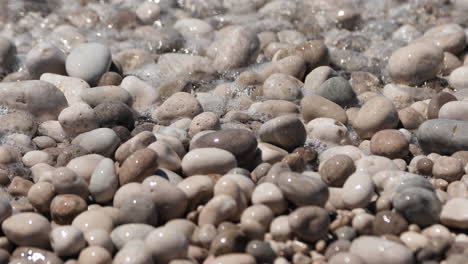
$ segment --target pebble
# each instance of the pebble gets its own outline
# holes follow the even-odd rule
[[[321,96],[343,107],[348,107],[353,105],[356,101],[356,95],[348,81],[341,77],[332,77],[324,82],[319,86],[315,92],[319,96]]]
[[[219,130],[220,128],[219,118],[218,117],[215,113],[211,112],[204,112],[194,117],[190,125],[189,132],[192,136],[202,131],[211,130]]]
[[[205,203],[213,197],[213,188],[215,184],[214,180],[208,176],[202,175],[193,175],[195,176],[190,176],[186,178],[177,185],[186,195],[188,199],[188,209],[194,209],[200,204]]]
[[[211,224],[216,226],[222,222],[229,219],[234,217],[238,210],[238,206],[236,201],[231,196],[223,194],[214,196],[211,200],[209,200],[200,212],[198,220],[199,227],[206,224]]]
[[[166,227],[161,227],[155,229],[148,234],[145,240],[145,248],[157,261],[162,263],[166,263],[173,259],[184,258],[187,256],[189,241],[183,234],[176,230]]]
[[[51,183],[53,184],[55,192],[58,194],[75,194],[85,199],[86,199],[89,194],[88,186],[84,179],[80,176],[70,169],[66,167],[60,167],[52,171],[52,178]]]
[[[70,137],[74,137],[79,134],[93,130],[99,128],[99,121],[96,113],[89,105],[82,103],[78,103],[80,104],[75,104],[64,109],[62,111],[58,117],[58,120],[62,128],[66,133]]]
[[[150,264],[154,263],[151,254],[143,247],[145,246],[144,241],[138,240],[133,240],[126,243],[124,247],[120,249],[114,257],[113,263],[118,264],[126,264],[130,263],[139,264]]]
[[[289,56],[298,56],[304,59],[309,69],[314,69],[319,66],[323,66],[329,64],[329,52],[323,41],[317,40],[311,40],[285,49],[281,49],[276,56],[277,56],[277,59],[283,59]]]
[[[54,228],[51,232],[50,237],[51,245],[54,251],[57,255],[62,257],[71,256],[75,256],[86,246],[86,242],[83,234],[81,230],[73,226],[62,226]]]
[[[134,112],[129,106],[122,102],[118,101],[110,101],[104,102],[99,104],[93,109],[96,114],[99,124],[103,127],[109,127],[111,128],[117,126],[122,126],[130,130],[134,128],[135,121],[134,118]]]
[[[315,95],[311,95],[309,96],[305,96],[301,101],[301,111],[302,117],[306,123],[316,118],[324,117],[327,118],[331,118],[336,120],[344,124],[347,124],[348,120],[346,113],[342,107],[327,99],[321,96]]]
[[[83,212],[87,209],[87,205],[86,201],[82,198],[76,195],[70,194],[63,194],[57,195],[52,199],[50,206],[50,211],[52,219],[58,224],[65,225],[72,223],[73,219],[78,215]]]
[[[457,120],[464,121],[468,121],[468,118],[465,117],[468,112],[468,102],[462,101],[453,101],[445,104],[440,108],[438,118],[443,119]]]
[[[347,252],[340,252],[339,254],[333,255],[329,261],[329,264],[338,264],[342,263],[357,264],[361,264],[365,263],[363,259],[357,255]]]
[[[293,232],[299,237],[304,240],[308,242],[314,242],[326,235],[328,227],[330,220],[328,214],[325,209],[315,206],[304,206],[298,209],[297,209],[291,213],[288,217],[289,224]]]
[[[409,232],[405,232],[402,234],[400,236],[401,241],[409,248],[413,251],[416,251],[420,249],[427,248],[427,247],[429,243],[429,239],[425,236],[416,232],[412,231],[407,231]]]
[[[160,102],[160,95],[158,90],[154,89],[151,85],[140,79],[135,76],[126,76],[119,85],[124,89],[130,94],[132,98],[131,103],[132,108],[138,111],[146,111],[151,106],[156,103]]]
[[[52,200],[56,194],[54,190],[53,184],[46,182],[39,182],[32,185],[29,189],[27,195],[28,200],[35,209],[42,213],[46,213],[50,211],[50,207]]]
[[[399,120],[397,111],[394,105],[390,100],[385,97],[381,96],[376,96],[364,104],[358,113],[357,117],[353,120],[353,126],[358,134],[362,139],[369,139],[377,132],[384,129],[391,129],[396,128]]]
[[[367,173],[363,173],[357,172],[349,176],[345,182],[342,188],[343,191],[342,196],[344,204],[348,209],[362,208],[366,208],[369,203],[370,203],[371,199],[374,194],[374,184],[371,178]]]
[[[182,160],[182,169],[185,175],[189,176],[199,174],[223,174],[236,167],[237,167],[237,162],[235,156],[229,152],[225,150],[220,148],[209,147],[207,148],[200,148],[194,149],[190,151],[186,154]]]
[[[253,264],[257,263],[255,258],[249,254],[233,253],[232,254],[228,254],[215,258],[212,263],[215,264]]]
[[[96,83],[103,74],[108,71],[111,64],[111,53],[109,48],[99,43],[85,43],[74,47],[70,54],[66,57],[66,70],[69,76],[79,78],[91,84]]]
[[[440,219],[443,224],[450,227],[459,228],[463,229],[468,227],[468,199],[464,198],[451,198],[443,207],[440,215]]]
[[[157,153],[151,149],[147,148],[144,148],[136,151],[127,158],[123,163],[118,172],[119,182],[122,185],[132,182],[142,182],[147,176],[153,175],[158,165],[157,161],[158,157]]]
[[[335,120],[330,118],[316,118],[308,123],[306,126],[306,129],[308,133],[308,136],[326,144],[335,145],[343,145],[349,142],[350,140],[348,136],[348,130],[346,126]]]
[[[252,194],[252,200],[251,198],[253,204],[263,204],[267,206],[276,214],[280,214],[285,211],[287,206],[286,201],[280,188],[274,184],[266,182],[256,186]]]
[[[276,256],[276,254],[272,249],[269,243],[267,242],[262,241],[258,240],[253,240],[248,243],[248,244],[245,250],[247,254],[251,255],[252,256],[256,259],[257,263],[272,263]]]
[[[393,53],[389,59],[387,68],[391,77],[396,81],[404,84],[413,85],[417,85],[422,83],[435,77],[443,63],[443,50],[433,44],[427,43],[414,43],[397,50]]]
[[[438,178],[446,180],[447,182],[451,182],[455,181],[460,180],[462,176],[464,173],[463,167],[461,162],[455,158],[451,157],[441,157],[436,160],[435,161],[432,170],[432,175],[436,178]]]
[[[104,73],[99,80],[97,84],[98,88],[100,86],[116,86],[120,85],[123,79],[121,75],[120,74],[115,72],[110,71],[105,73]]]
[[[111,201],[119,185],[119,179],[115,170],[114,162],[108,158],[103,158],[99,163],[94,170],[91,176],[89,184],[89,189],[90,193],[94,200],[100,203],[105,203]]]
[[[267,100],[262,102],[257,102],[250,105],[248,112],[252,114],[252,116],[256,116],[265,118],[268,120],[282,115],[298,113],[298,107],[293,103],[288,101],[282,100]]]
[[[73,220],[71,224],[79,229],[84,233],[93,230],[97,229],[101,229],[109,233],[113,230],[114,222],[112,218],[101,210],[95,209],[91,210],[85,211],[76,216]]]
[[[385,210],[377,213],[374,219],[373,226],[373,234],[379,236],[387,234],[396,235],[400,234],[408,229],[408,222],[401,215],[396,212]]]
[[[91,107],[95,107],[102,103],[118,101],[127,104],[131,104],[132,100],[131,94],[124,89],[119,86],[101,86],[97,87],[93,87],[92,89],[83,89],[80,94],[81,99]]]
[[[245,250],[247,241],[248,239],[241,230],[225,230],[216,235],[212,240],[209,249],[210,254],[217,256],[228,254],[230,253],[241,252]]]
[[[440,48],[444,51],[449,52],[455,54],[459,54],[464,48],[466,44],[466,38],[464,30],[460,25],[456,24],[443,24],[431,28],[425,32],[422,39],[426,41],[431,42],[435,45]]]
[[[49,244],[49,234],[51,231],[51,226],[48,220],[43,216],[39,214],[35,213],[31,213],[19,213],[11,216],[5,219],[2,224],[2,229],[7,238],[11,241],[17,245],[22,246],[29,246],[33,247],[46,248]]]
[[[102,247],[109,251],[109,253],[112,253],[114,249],[114,246],[112,241],[110,237],[110,234],[105,231],[101,229],[96,229],[86,232],[84,235],[86,242],[89,246],[97,246]]]
[[[406,138],[400,131],[387,129],[386,130],[382,130],[373,135],[370,142],[370,147],[372,154],[386,157],[392,159],[402,158],[406,157],[409,151],[409,142]]]
[[[425,122],[418,128],[417,137],[419,143],[422,149],[427,153],[436,152],[442,154],[451,154],[458,151],[463,150],[468,148],[468,138],[465,138],[466,133],[464,132],[468,127],[465,122],[461,121],[441,119],[433,119]]]
[[[105,157],[101,155],[97,154],[86,154],[88,155],[84,155],[74,158],[67,163],[66,166],[68,168],[75,172],[78,176],[82,177],[88,184],[94,171],[97,166]]]
[[[78,260],[78,264],[92,263],[99,264],[110,264],[112,261],[112,257],[110,253],[105,249],[101,247],[97,246],[89,246],[82,250],[79,255]]]
[[[83,133],[79,135],[72,140],[72,144],[78,145],[80,146],[89,152],[99,154],[108,157],[112,155],[121,142],[117,135],[112,129],[106,128],[98,128],[87,132]]]
[[[279,100],[293,101],[301,98],[302,94],[301,89],[303,85],[300,81],[288,75],[280,73],[276,73],[269,76],[265,81],[263,85],[263,94],[266,99]]]
[[[50,251],[42,249],[35,247],[18,247],[12,252],[11,256],[10,263],[16,263],[20,264],[25,263],[30,263],[31,259],[38,258],[45,263],[56,264],[63,264],[63,262],[57,255]]]
[[[202,107],[196,98],[192,95],[188,93],[183,92],[179,92],[172,95],[162,104],[153,113],[153,118],[157,120],[166,124],[178,119],[186,117],[189,118],[193,118],[199,114],[203,112]]]
[[[155,204],[152,198],[147,194],[144,193],[139,195],[137,194],[133,196],[126,200],[120,205],[118,215],[118,221],[120,224],[133,223],[138,223],[147,224],[151,225],[156,226],[158,221],[158,212]]]
[[[334,187],[342,187],[345,182],[350,175],[354,173],[356,169],[353,160],[349,156],[345,155],[337,155],[332,157],[327,160],[321,165],[319,170],[322,180],[328,185]]]
[[[218,131],[211,133],[206,134],[198,138],[192,143],[189,145],[191,150],[199,148],[216,148],[223,149],[230,152],[235,156],[237,161],[240,166],[245,166],[252,162],[253,157],[256,153],[257,147],[257,140],[252,132],[244,129],[223,129],[225,130]]]
[[[457,101],[457,98],[453,95],[449,93],[445,92],[441,92],[434,96],[433,96],[428,105],[427,110],[427,115],[428,119],[434,119],[438,118],[440,110],[442,106],[452,101]]]
[[[462,66],[453,70],[448,77],[448,81],[451,87],[452,87],[457,90],[462,90],[468,88],[468,81],[466,78],[466,74],[468,70],[468,67],[464,66]]]
[[[53,45],[46,43],[40,43],[29,51],[26,57],[26,67],[29,73],[32,78],[37,79],[44,73],[53,73],[55,74],[66,75],[65,66],[66,55],[58,48]]]
[[[143,149],[147,147],[152,143],[156,141],[156,138],[152,132],[148,131],[142,131],[134,136],[130,139],[122,144],[116,149],[115,154],[115,158],[118,162],[122,163],[132,154],[138,150]]]
[[[410,187],[396,193],[393,198],[392,202],[395,209],[410,222],[418,225],[424,227],[437,223],[439,220],[439,215],[441,208],[441,203],[433,192],[423,188],[417,187]]]
[[[275,145],[287,150],[291,150],[304,144],[306,139],[306,130],[303,123],[296,117],[292,115],[286,115],[277,117],[266,122],[262,125],[259,131],[259,136],[262,141],[268,143]]]
[[[45,81],[31,80],[32,81],[6,82],[0,83],[0,104],[1,104],[13,109],[29,112],[41,122],[48,120],[56,120],[59,114],[67,105],[67,101],[63,93],[53,85]]]
[[[407,264],[414,263],[413,255],[410,249],[398,243],[389,240],[385,240],[381,238],[370,236],[362,236],[352,241],[351,248],[349,252],[358,256],[362,258],[367,263],[381,263],[383,264],[390,263]]]
[[[146,224],[125,224],[119,226],[113,230],[110,234],[113,243],[117,249],[121,249],[128,243],[133,240],[145,240],[148,235],[155,229],[154,227]]]
[[[178,171],[181,167],[181,159],[171,146],[163,141],[159,140],[149,145],[148,148],[156,152],[158,156],[158,164],[160,168],[164,168],[173,171]]]
[[[278,177],[276,182],[283,194],[286,199],[291,202],[298,206],[311,205],[323,206],[329,197],[329,193],[326,184],[319,179],[311,177],[297,173],[291,172],[282,172]]]

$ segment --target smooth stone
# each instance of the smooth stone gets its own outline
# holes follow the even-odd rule
[[[91,210],[85,211],[76,216],[73,220],[71,225],[76,227],[80,229],[84,233],[93,230],[97,229],[101,229],[109,233],[113,230],[114,222],[112,218],[101,210],[95,209]]]
[[[97,264],[110,264],[112,261],[112,257],[110,253],[105,249],[101,247],[97,246],[91,246],[82,250],[79,255],[78,260],[78,264],[94,263]]]
[[[101,44],[97,43],[84,43],[73,48],[72,52],[67,56],[66,63],[66,70],[69,76],[80,78],[89,83],[92,84],[98,81],[101,76],[106,72],[107,72],[111,64],[111,53],[109,48]]]
[[[414,258],[412,253],[410,249],[398,243],[389,240],[385,240],[381,238],[370,236],[361,236],[353,241],[350,248],[349,252],[358,256],[362,258],[366,263],[397,264],[409,264],[414,263]]]
[[[144,193],[140,195],[135,195],[126,200],[120,205],[118,215],[118,222],[121,224],[139,223],[152,225],[153,226],[157,226],[158,220],[158,212],[155,204],[152,198],[147,194]]]
[[[94,171],[97,166],[105,157],[101,155],[97,154],[85,154],[86,155],[79,156],[72,159],[65,166],[75,172],[78,176],[82,177],[88,184]],[[73,150],[77,150],[80,152],[82,151],[79,149],[70,149],[74,152]],[[83,154],[85,153],[83,152],[79,154]]]
[[[66,75],[65,64],[66,57],[64,53],[58,48],[53,45],[43,42],[45,43],[40,43],[32,48],[28,53],[26,57],[26,67],[29,73],[33,79],[37,79],[44,73],[51,73],[63,75]]]
[[[145,249],[145,245],[144,241],[138,240],[133,240],[126,243],[124,247],[120,249],[114,257],[113,262],[115,264],[154,264],[151,254]]]
[[[408,222],[401,215],[396,212],[385,210],[377,213],[373,223],[373,234],[378,236],[386,234],[398,235],[407,230],[408,228]]]
[[[2,229],[7,238],[11,241],[17,245],[22,246],[29,246],[33,247],[46,248],[49,244],[49,234],[51,231],[51,226],[48,220],[43,216],[39,214],[35,213],[19,213],[5,219],[2,224]]]
[[[322,84],[327,80],[332,77],[338,76],[337,75],[337,74],[331,67],[327,66],[319,66],[311,71],[306,77],[304,82],[303,93],[304,91],[304,96],[314,96],[316,91],[320,86]]]
[[[182,161],[178,155],[171,146],[163,141],[159,140],[158,141],[151,143],[148,147],[148,148],[153,150],[154,151],[158,154],[158,164],[160,168],[164,168],[172,171],[176,171],[180,170]]]
[[[96,112],[98,122],[100,123],[101,127],[109,127],[122,126],[127,128],[130,130],[134,128],[135,121],[134,118],[134,112],[129,106],[122,102],[116,101],[110,101],[101,103],[94,108],[95,114]]]
[[[198,148],[190,151],[186,154],[182,160],[182,169],[185,175],[189,176],[199,174],[224,174],[233,168],[237,167],[237,163],[234,155],[223,149],[210,147],[208,148]]]
[[[443,207],[440,215],[440,219],[443,224],[450,227],[458,228],[463,229],[468,228],[468,199],[464,198],[460,198],[456,197],[458,198],[453,198],[448,201]]]
[[[90,85],[81,79],[57,74],[49,73],[45,73],[40,76],[40,80],[43,81],[48,82],[54,85],[61,91],[62,91],[67,101],[69,106],[70,106],[76,103],[82,103],[83,101],[81,97],[81,92],[86,89],[90,89]]]
[[[188,199],[184,192],[180,189],[176,185],[161,177],[157,176],[150,176],[143,181],[142,186],[142,192],[149,195],[153,200],[157,209],[159,221],[162,223],[172,219],[181,217],[185,212],[187,208],[188,203]]]
[[[432,170],[432,175],[436,178],[446,180],[447,182],[451,182],[455,181],[460,180],[463,174],[464,174],[463,165],[458,159],[451,157],[439,157],[434,163]]]
[[[404,128],[409,130],[413,130],[418,128],[425,120],[425,118],[418,112],[412,107],[408,107],[398,111],[398,115],[401,122]]]
[[[86,201],[82,198],[76,195],[70,194],[64,194],[60,195],[56,195],[52,200],[50,206],[50,211],[52,220],[58,224],[65,225],[72,223],[73,219],[87,209],[87,205]]]
[[[463,50],[466,45],[466,38],[464,30],[460,25],[456,24],[444,24],[435,26],[426,31],[421,39],[422,40],[430,42],[444,51],[449,52],[454,54],[458,54]]]
[[[215,264],[253,264],[257,263],[254,257],[248,254],[238,253],[230,253],[232,254],[228,254],[220,256],[214,259],[212,263]]]
[[[97,84],[97,86],[105,86],[120,85],[122,81],[123,78],[122,77],[119,73],[110,71],[111,72],[107,72],[102,75]]]
[[[249,113],[253,116],[268,120],[282,115],[292,114],[299,113],[297,105],[291,102],[283,100],[267,100],[262,102],[256,102],[250,105],[248,109],[248,113]]]
[[[153,113],[153,118],[165,124],[170,123],[175,120],[186,117],[188,118],[192,118],[199,114],[203,112],[202,107],[196,98],[192,95],[188,93],[184,92],[179,92],[172,95],[161,104]]]
[[[357,101],[356,95],[348,81],[341,77],[332,77],[321,84],[315,92],[319,96],[321,96],[343,107],[348,107],[356,103]]]
[[[223,149],[230,152],[235,156],[239,166],[245,166],[252,161],[253,157],[255,154],[257,147],[257,140],[253,132],[243,129],[226,129],[224,130],[218,131],[204,135],[198,138],[192,143],[190,145],[191,150],[199,148],[216,148]]]
[[[263,204],[267,206],[276,214],[281,214],[287,208],[287,204],[282,192],[280,188],[276,185],[272,183],[266,182],[260,184],[256,186],[252,194],[252,204]]]
[[[391,57],[389,59],[387,68],[390,75],[395,81],[410,85],[417,85],[435,77],[443,63],[443,50],[433,44],[427,43],[414,43],[399,49],[392,53]]]
[[[209,249],[210,254],[217,256],[238,252],[242,252],[245,250],[248,239],[240,229],[238,230],[226,230],[219,233],[212,239]]]
[[[439,215],[441,208],[441,203],[438,199],[434,192],[423,188],[417,187],[410,187],[412,188],[407,188],[395,194],[392,200],[392,203],[395,209],[410,222],[418,225],[424,227],[437,223],[439,220]]]
[[[301,87],[303,86],[302,82],[295,78],[285,74],[280,73],[276,73],[269,76],[265,81],[263,85],[263,94],[266,99],[279,100],[293,101],[301,98],[302,96]]]
[[[334,255],[338,254],[341,252],[347,252],[349,249],[351,242],[347,240],[341,239],[339,239],[329,244],[325,252],[325,256],[327,259],[331,259]]]
[[[226,220],[230,220],[231,218],[235,217],[238,212],[238,206],[236,200],[229,195],[221,194],[215,196],[205,204],[199,215],[198,222],[199,226],[202,226],[206,224],[211,224],[215,226]]]
[[[347,116],[345,112],[342,107],[335,103],[321,96],[315,95],[311,95],[309,96],[305,96],[301,101],[301,113],[305,123],[307,123],[313,119],[322,117],[334,119],[344,124],[347,124],[348,120]]]
[[[118,172],[119,182],[122,185],[132,182],[141,182],[147,177],[154,174],[156,169],[158,165],[157,161],[158,157],[157,153],[151,149],[147,148],[142,148],[144,149],[137,150],[126,159],[121,166]]]
[[[210,200],[213,196],[213,190],[215,183],[213,179],[208,176],[202,175],[194,175],[186,178],[177,185],[188,197],[188,204],[189,209],[195,209],[198,205],[203,204]]]
[[[365,263],[363,259],[357,255],[347,252],[340,252],[340,253],[333,255],[330,259],[328,263],[331,264],[340,264],[344,263],[353,264],[363,264]]]
[[[318,178],[316,178],[297,173],[291,172],[284,172],[279,175],[277,180],[277,184],[281,190],[285,198],[289,201],[293,203],[297,206],[313,205],[320,206],[324,206],[329,197],[329,193],[327,185]]]
[[[109,253],[112,253],[114,249],[114,246],[109,233],[101,229],[94,229],[96,230],[91,230],[85,233],[84,235],[86,242],[89,246],[97,246],[102,247],[109,251]]]
[[[297,209],[290,214],[289,213],[288,219],[291,230],[299,237],[304,240],[308,242],[314,242],[320,239],[326,235],[328,230],[328,226],[330,221],[328,214],[326,210],[320,207],[316,206],[304,206]]]
[[[111,201],[119,185],[118,179],[114,164],[112,160],[108,158],[103,158],[105,159],[101,160],[94,170],[91,176],[89,185],[89,189],[90,193],[95,201],[101,203],[105,203]]]
[[[53,139],[51,137],[45,136],[37,136],[33,138],[34,145],[35,144],[38,148],[39,149],[43,149],[52,148],[57,146],[57,142]]]
[[[69,137],[74,137],[79,134],[91,131],[100,127],[99,121],[97,117],[97,113],[88,105],[84,103],[77,103],[62,110],[58,118],[60,124],[63,129]]]
[[[125,142],[118,147],[115,153],[115,157],[116,161],[122,163],[132,154],[138,150],[148,147],[150,144],[156,141],[156,137],[155,136],[152,132],[148,131],[142,131]]]
[[[342,155],[337,155],[330,158],[323,163],[320,167],[319,172],[323,181],[328,185],[332,187],[342,187],[350,175],[354,173],[356,169],[354,162],[349,156],[340,154]]]
[[[9,82],[0,83],[0,104],[18,110],[22,110],[30,113],[41,122],[48,120],[56,120],[59,114],[67,105],[67,101],[62,91],[58,89],[54,85],[44,81],[33,80],[31,81]]]
[[[457,90],[462,90],[468,88],[468,78],[467,80],[466,75],[468,72],[468,67],[466,66],[462,66],[453,70],[448,77],[448,81],[451,87]]]
[[[347,144],[350,140],[348,135],[348,131],[347,127],[343,124],[331,118],[325,118],[317,118],[307,123],[306,128],[309,137],[324,143],[324,144],[337,145],[342,145]]]
[[[449,102],[445,104],[440,108],[438,118],[443,119],[457,120],[464,121],[468,121],[468,119],[466,116],[468,113],[468,102],[466,101],[452,101],[454,102]]]
[[[36,247],[18,247],[11,253],[11,258],[9,263],[14,264],[12,263],[25,264],[29,264],[33,261],[32,263],[37,263],[60,264],[65,263],[55,254],[53,252]],[[34,261],[34,259],[42,261],[38,262]]]
[[[78,145],[91,153],[101,154],[106,157],[112,156],[115,150],[120,144],[120,140],[117,135],[112,129],[106,128],[98,128],[81,134],[76,137],[72,142],[72,144]]]
[[[273,164],[280,161],[289,154],[288,153],[287,151],[274,145],[267,143],[259,142],[258,144],[258,148],[261,152],[261,156],[262,162],[267,162],[265,163]]]
[[[56,194],[54,190],[53,184],[46,182],[38,182],[31,186],[27,194],[28,200],[36,210],[42,213],[49,212],[52,200]],[[0,222],[3,220],[0,216]],[[5,213],[0,213],[1,216]],[[6,212],[3,209],[1,211]],[[0,207],[1,208],[5,207]]]
[[[145,240],[148,235],[155,229],[154,227],[146,224],[125,224],[119,226],[113,230],[110,234],[111,239],[115,246],[118,250],[122,249],[126,244],[133,240]]]
[[[44,151],[35,150],[27,152],[22,158],[22,161],[24,165],[28,167],[32,167],[37,164],[42,163],[44,163],[50,165],[54,165],[53,159],[51,155]]]
[[[421,147],[426,153],[430,153],[434,152],[442,154],[451,154],[458,151],[468,149],[468,138],[466,137],[468,130],[468,123],[461,121],[441,119],[433,119],[425,122],[420,126],[416,135],[419,143]]]
[[[189,242],[187,238],[181,233],[177,230],[172,229],[167,227],[161,227],[156,229],[155,229],[148,234],[145,240],[145,248],[153,257],[153,259],[157,260],[157,263],[166,263],[173,259],[184,258],[187,256]]]
[[[98,87],[94,87],[91,89],[83,89],[80,94],[81,99],[90,106],[94,108],[95,107],[102,103],[111,102],[117,101],[131,106],[132,98],[129,92],[119,86],[100,86]]]
[[[293,115],[286,115],[277,117],[266,122],[260,127],[259,134],[260,139],[264,142],[272,144],[280,147],[287,150],[291,150],[297,147],[302,146],[305,142],[307,133],[303,123],[298,118]]]
[[[73,256],[79,253],[86,246],[86,242],[83,234],[81,230],[73,226],[62,226],[54,228],[51,232],[50,237],[51,245],[57,255],[63,257],[69,256]]]
[[[391,101],[385,97],[381,96],[377,96],[365,103],[359,111],[357,117],[353,122],[353,126],[358,134],[363,139],[369,139],[377,132],[383,129],[392,129],[397,127],[399,118],[398,117],[398,113],[395,107]]]
[[[213,130],[219,130],[220,128],[220,122],[219,118],[216,113],[210,112],[206,112],[206,111],[194,117],[190,124],[189,130],[189,134],[194,135],[202,131]]]
[[[253,205],[242,212],[240,225],[239,225],[242,231],[247,237],[252,238],[258,237],[259,239],[263,238],[265,234],[268,230],[269,225],[274,218],[274,214],[272,210],[268,206],[261,204]]]
[[[60,167],[52,171],[51,178],[51,182],[54,186],[54,189],[57,194],[76,194],[86,200],[89,193],[88,186],[84,178],[78,175],[72,170],[66,167]]]
[[[276,254],[268,242],[266,242],[258,240],[253,240],[248,243],[248,244],[245,250],[246,253],[252,256],[256,259],[257,263],[272,263],[275,258],[276,258]]]
[[[42,122],[38,127],[38,135],[44,136],[48,136],[58,142],[62,142],[66,141],[66,134],[65,132],[58,121],[54,120],[47,120],[49,121]]]
[[[428,105],[427,110],[427,118],[430,119],[434,119],[438,118],[440,110],[444,105],[452,101],[457,101],[457,98],[453,95],[449,93],[445,92],[440,92],[432,97]]]
[[[374,184],[370,176],[366,173],[358,173],[351,174],[345,182],[342,188],[342,196],[344,204],[348,209],[362,208],[366,208],[370,202],[372,197],[374,194]]]
[[[386,157],[392,159],[402,158],[406,157],[409,151],[409,142],[405,136],[400,131],[387,129],[386,130],[382,130],[373,135],[370,142],[370,147],[372,154]]]

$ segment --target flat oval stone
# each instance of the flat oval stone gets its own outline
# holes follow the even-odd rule
[[[85,43],[79,45],[75,47],[67,57],[66,62],[66,70],[69,76],[80,78],[87,82],[92,84],[98,81],[101,76],[106,72],[107,72],[111,64],[111,53],[109,48],[101,44],[97,43]]]
[[[431,153],[433,152],[443,154],[451,154],[458,151],[468,149],[468,123],[463,121],[450,120],[444,119],[433,119],[425,122],[420,126],[416,135],[421,148],[427,153]]]
[[[164,103],[159,106],[153,114],[153,118],[161,122],[169,123],[174,120],[186,117],[192,118],[199,114],[203,112],[202,107],[196,98],[192,95],[188,93],[184,92],[180,92],[174,94],[164,101]]]
[[[304,124],[294,115],[286,115],[277,117],[266,122],[260,127],[259,134],[260,139],[264,142],[272,144],[280,147],[287,150],[292,150],[297,147],[303,146],[305,142],[307,134]]]
[[[119,226],[112,231],[110,235],[113,242],[116,248],[120,250],[122,248],[129,242],[132,240],[145,240],[149,233],[155,229],[154,227],[146,224],[125,224]]]
[[[443,119],[457,120],[464,121],[468,121],[468,101],[453,101],[445,104],[440,108],[438,118]]]
[[[387,67],[390,75],[393,79],[399,82],[410,85],[417,85],[435,77],[443,63],[443,57],[444,59],[443,50],[434,45],[429,43],[414,43],[399,49],[394,52],[389,59]]]
[[[410,222],[418,225],[424,227],[437,223],[439,220],[439,214],[441,210],[441,203],[435,194],[435,193],[426,189],[418,187],[410,187],[412,188],[407,188],[395,194],[392,201],[394,208]]]
[[[223,149],[230,152],[235,156],[239,166],[243,166],[250,162],[255,154],[257,147],[257,140],[254,134],[248,130],[242,129],[227,129],[210,133],[209,133],[198,138],[189,146],[191,150],[199,148],[209,148],[207,147]]]
[[[46,248],[49,244],[49,234],[51,230],[51,226],[48,220],[43,216],[39,214],[35,213],[18,213],[4,220],[2,224],[2,229],[7,238],[11,241],[17,245],[22,246],[30,246],[35,247]]]
[[[304,240],[308,242],[314,242],[320,239],[327,234],[328,230],[328,226],[330,221],[328,214],[326,210],[320,207],[316,206],[303,206],[296,210],[291,213],[288,217],[289,224],[293,232],[299,237]]]
[[[350,175],[354,173],[356,169],[354,162],[349,156],[340,154],[332,157],[325,161],[320,168],[319,173],[320,171],[321,178],[324,182],[330,186],[335,187],[342,187]]]
[[[359,111],[357,116],[353,123],[353,126],[356,130],[359,135],[362,139],[367,139],[371,138],[373,134],[380,130],[385,129],[392,129],[397,127],[399,118],[398,113],[396,109],[391,100],[385,97],[381,96],[376,96],[370,100],[365,103]]]
[[[109,157],[113,154],[115,150],[121,143],[119,138],[116,133],[112,129],[106,128],[99,128],[88,132],[80,134],[74,140],[73,138],[72,144],[78,145],[82,147],[91,153],[95,153],[100,154],[104,156]]]
[[[301,101],[301,113],[305,123],[307,123],[313,119],[322,117],[334,119],[344,124],[348,123],[348,119],[346,113],[342,107],[335,103],[321,96],[315,95],[305,96]]]
[[[345,206],[350,209],[361,208],[366,208],[369,203],[370,203],[371,199],[374,194],[374,184],[370,176],[366,173],[362,173],[358,172],[351,175],[346,181],[343,186],[342,191],[342,195],[343,201]]]
[[[291,172],[283,172],[278,176],[277,184],[281,190],[286,199],[292,202],[297,206],[314,205],[320,206],[324,206],[329,197],[329,193],[327,185],[319,179],[297,173]]]
[[[415,263],[412,252],[410,249],[398,243],[393,241],[371,236],[361,236],[353,241],[350,248],[349,252],[358,256],[365,260],[365,263],[396,264],[410,264]]]
[[[215,148],[209,147],[211,148],[199,148],[189,151],[184,157],[182,161],[182,169],[185,175],[189,176],[199,174],[224,174],[233,168],[237,167],[237,162],[235,156],[229,152],[223,149]]]
[[[158,156],[155,151],[148,148],[144,148],[136,151],[125,160],[118,172],[119,176],[119,181],[121,185],[123,185],[132,182],[141,182],[147,177],[154,174],[158,164],[157,162]]]

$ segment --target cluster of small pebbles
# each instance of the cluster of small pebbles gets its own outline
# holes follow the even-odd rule
[[[33,0],[1,0],[0,13],[0,264],[309,264],[437,264],[468,264],[468,0],[457,0]]]

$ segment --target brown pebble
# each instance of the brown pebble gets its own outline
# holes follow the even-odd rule
[[[306,162],[304,163],[309,163],[315,161],[317,157],[317,152],[313,149],[310,147],[298,147],[292,151],[292,153],[296,153]]]
[[[298,172],[302,172],[303,171],[305,166],[305,162],[298,153],[293,153],[285,156],[282,160],[282,162],[286,163],[290,167],[292,171]]]
[[[103,74],[99,80],[97,86],[117,86],[121,84],[123,78],[118,73],[114,72],[107,72]]]
[[[327,233],[330,220],[328,214],[326,210],[320,207],[316,206],[304,206],[297,209],[291,213],[288,217],[288,221],[290,226],[292,230],[297,236],[305,241],[310,242],[314,242],[323,237]]]
[[[433,161],[427,158],[422,158],[418,160],[416,166],[418,172],[423,175],[432,175],[432,171],[434,163]]]
[[[222,232],[215,236],[211,243],[210,248],[210,254],[217,256],[223,255],[231,253],[240,253],[244,251],[247,244],[248,240],[244,234],[239,230],[229,230]]]
[[[373,221],[373,234],[377,236],[387,234],[398,235],[407,230],[408,228],[408,222],[399,214],[395,212],[386,210],[381,212],[377,213]]]
[[[464,172],[462,165],[462,164],[458,159],[451,157],[439,157],[434,163],[433,170],[432,168],[432,173],[435,178],[440,178],[445,180],[448,182],[457,181],[455,180],[460,180]]]
[[[434,119],[438,118],[440,108],[445,104],[452,101],[457,101],[457,98],[453,95],[449,93],[445,92],[441,92],[434,96],[433,96],[428,105],[427,112],[427,118],[430,119]]]
[[[403,158],[408,155],[409,149],[409,142],[403,134],[397,130],[390,129],[386,129],[378,132],[371,137],[370,147],[372,154],[383,156],[392,159]]]
[[[46,213],[50,211],[50,207],[52,200],[56,194],[54,188],[52,184],[48,182],[38,182],[31,186],[28,192],[27,196],[28,200],[36,210],[42,213]]]
[[[463,167],[465,167],[468,162],[468,151],[460,151],[453,153],[451,157],[453,157],[457,159],[461,162]]]
[[[121,185],[123,185],[132,182],[142,182],[147,176],[153,175],[158,165],[157,160],[158,156],[154,150],[147,148],[138,150],[131,155],[123,162],[122,166],[119,170],[119,181]]]
[[[33,184],[32,182],[21,177],[17,176],[15,177],[14,177],[7,189],[8,193],[14,196],[27,196],[29,190]]]
[[[355,172],[356,168],[353,160],[349,156],[340,154],[332,157],[326,161],[321,167],[319,172],[321,176],[322,180],[330,186],[335,187],[342,187],[345,182],[350,175]]]
[[[51,216],[54,221],[58,224],[65,225],[71,224],[71,223],[75,217],[87,209],[87,205],[85,201],[79,196],[72,194],[64,194],[58,195],[52,200],[50,207]]]

